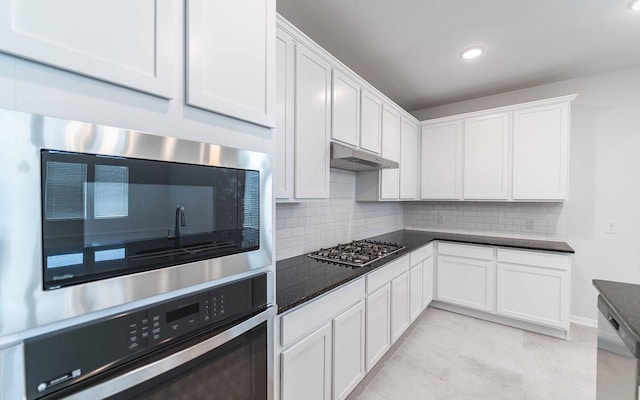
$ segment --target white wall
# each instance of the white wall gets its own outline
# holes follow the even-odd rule
[[[591,279],[601,279],[640,283],[640,140],[640,66],[505,93],[413,112],[421,120],[474,111],[494,107],[577,93],[577,97],[572,106],[571,131],[570,192],[564,210],[566,216],[565,239],[576,251],[572,265],[572,297],[571,314],[576,319],[584,319],[594,322],[597,316],[596,301],[597,291],[592,287]],[[610,220],[617,222],[618,234],[605,234],[605,223]]]
[[[330,199],[322,201],[284,204],[276,204],[276,252],[277,260],[284,259],[338,244],[393,231],[403,229],[403,205],[397,202],[383,203],[361,203],[355,202],[355,172],[346,171],[337,169],[330,169]]]

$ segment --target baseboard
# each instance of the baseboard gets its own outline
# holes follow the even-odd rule
[[[573,323],[589,327],[597,328],[597,319],[593,319],[584,317],[575,316],[571,316],[570,321],[571,319],[571,323]]]
[[[569,330],[565,330],[558,328],[554,328],[518,320],[498,315],[451,304],[434,300],[430,305],[433,307],[465,315],[476,318],[530,331],[539,333],[564,339],[570,339]]]

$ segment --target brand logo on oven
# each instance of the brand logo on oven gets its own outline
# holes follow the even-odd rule
[[[42,392],[53,386],[63,383],[75,378],[79,377],[82,373],[80,368],[71,371],[66,373],[58,377],[52,379],[47,382],[40,383],[37,387],[38,392]]]

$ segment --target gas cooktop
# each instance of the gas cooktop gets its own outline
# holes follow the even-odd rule
[[[359,240],[325,249],[322,249],[308,254],[309,257],[319,260],[353,267],[363,267],[406,248],[398,244],[365,240]]]

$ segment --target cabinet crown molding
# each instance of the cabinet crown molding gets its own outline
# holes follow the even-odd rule
[[[351,69],[336,58],[298,28],[278,13],[276,13],[276,26],[292,36],[294,40],[303,44],[330,63],[333,68],[353,79],[363,88],[373,93],[379,97],[396,111],[401,113],[403,117],[411,121],[415,124],[419,124],[420,121],[389,98],[357,74]]]
[[[456,114],[448,116],[425,120],[419,122],[420,126],[436,124],[449,122],[455,120],[465,119],[497,113],[502,113],[516,111],[523,109],[557,104],[568,103],[572,102],[579,94],[572,94],[563,96],[556,97],[527,102],[481,110],[460,114]]]

